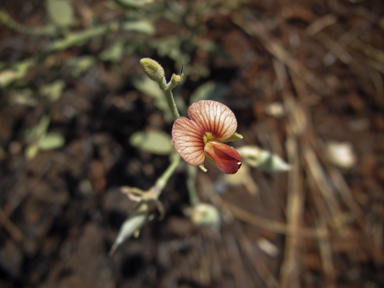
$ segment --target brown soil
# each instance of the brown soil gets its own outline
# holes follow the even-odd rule
[[[149,36],[126,32],[103,36],[44,57],[24,78],[1,90],[0,135],[0,287],[234,287],[354,287],[375,288],[384,287],[384,190],[384,2],[380,0],[363,1],[331,0],[286,1],[280,0],[236,1],[174,1],[156,1],[155,35]],[[181,167],[171,178],[161,196],[167,214],[162,221],[158,215],[142,229],[139,237],[130,239],[120,246],[112,257],[107,255],[133,203],[118,190],[123,185],[148,189],[169,165],[168,157],[152,155],[130,146],[129,137],[136,131],[155,129],[171,132],[172,124],[166,122],[151,98],[137,90],[131,83],[133,77],[143,74],[138,61],[143,57],[153,57],[164,66],[168,78],[181,67],[169,54],[163,55],[149,44],[170,37],[182,40],[180,50],[191,59],[183,64],[201,68],[200,72],[190,71],[176,94],[188,103],[190,95],[204,82],[213,81],[227,84],[231,92],[220,100],[233,110],[239,123],[238,130],[245,138],[234,146],[256,145],[276,153],[294,166],[290,172],[271,174],[250,167],[249,177],[233,188],[214,166],[207,164],[208,173],[198,172],[197,187],[201,200],[219,207],[222,217],[220,230],[194,226],[183,211],[189,206],[185,168]],[[10,65],[43,53],[53,38],[20,33],[4,25],[0,29],[0,62]],[[49,132],[57,132],[65,137],[65,145],[59,149],[39,152],[33,160],[26,160],[24,152],[28,144],[21,135],[26,128],[36,126],[45,113],[51,117]],[[99,61],[79,77],[69,77],[70,69],[63,64],[71,57],[98,55],[115,39],[121,39],[127,47],[134,41],[138,44],[117,63]],[[123,16],[125,12],[110,5],[112,1],[82,1],[75,1],[76,32],[86,28],[88,16],[104,24]],[[49,22],[44,9],[44,1],[15,1],[2,2],[3,9],[17,21],[30,27],[43,26]],[[16,92],[27,86],[36,92],[40,86],[63,78],[67,84],[58,102],[50,103],[44,100],[33,106],[10,103]],[[328,141],[351,143],[357,162],[349,168],[338,168],[326,156]],[[287,113],[279,118],[265,112],[272,102],[281,103]],[[179,24],[171,21],[179,10],[186,13]],[[214,50],[202,48],[209,40],[216,45]]]

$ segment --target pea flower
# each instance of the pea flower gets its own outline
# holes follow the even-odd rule
[[[219,102],[210,100],[201,100],[191,105],[188,110],[188,114],[191,120],[183,116],[178,118],[174,123],[172,130],[172,137],[175,148],[182,158],[188,163],[193,166],[202,165],[206,156],[217,165],[220,170],[227,174],[235,174],[241,166],[241,157],[235,149],[221,142],[230,141],[243,138],[242,136],[236,133],[237,125],[237,121],[233,112],[225,105]]]

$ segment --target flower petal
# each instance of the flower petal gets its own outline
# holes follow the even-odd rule
[[[204,131],[194,122],[185,117],[180,117],[173,123],[172,134],[172,139],[175,147],[177,151],[184,160],[191,165],[196,166],[200,165],[204,162],[205,158],[204,151]]]
[[[232,136],[236,132],[237,126],[237,121],[235,116],[233,112],[225,105],[219,102],[210,100],[202,100],[192,104],[188,109],[188,113],[191,119],[196,122],[198,126],[202,128],[206,132],[211,132],[214,137],[220,140],[225,140]]]
[[[242,159],[239,153],[233,148],[221,142],[215,141],[208,141],[205,146],[205,152],[208,157],[216,164],[221,171],[227,174],[235,174],[241,166]]]

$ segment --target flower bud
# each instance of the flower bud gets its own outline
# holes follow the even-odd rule
[[[291,166],[287,163],[279,156],[266,150],[261,149],[256,146],[244,146],[240,148],[239,147],[238,152],[244,161],[246,163],[252,167],[256,167],[266,172],[279,172],[291,170]]]
[[[141,67],[149,78],[154,81],[160,84],[165,82],[165,75],[163,67],[157,62],[149,58],[144,58],[140,60]]]
[[[220,214],[216,207],[212,205],[205,203],[199,203],[192,208],[192,212],[190,216],[192,221],[195,225],[202,226],[207,226],[218,227],[220,223]]]

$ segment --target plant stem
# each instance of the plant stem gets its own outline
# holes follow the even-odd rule
[[[176,104],[174,100],[173,94],[171,90],[165,90],[164,92],[167,99],[168,105],[171,111],[172,115],[174,119],[175,120],[180,117],[180,115],[177,108]]]
[[[167,102],[171,112],[174,119],[175,120],[180,117],[180,115],[177,108],[176,103],[175,103],[172,91],[172,89],[175,86],[171,87],[171,82],[167,84],[165,83],[165,79],[163,83],[159,83],[160,88],[161,88],[165,95],[167,100]]]
[[[192,206],[194,206],[200,202],[199,196],[198,196],[196,188],[196,183],[197,168],[196,166],[188,165],[187,166],[188,177],[187,182],[187,187],[189,195],[189,199]]]
[[[163,190],[169,179],[172,175],[175,170],[178,166],[180,162],[180,158],[179,154],[175,153],[171,155],[171,162],[167,169],[164,172],[157,180],[154,186],[156,192],[158,196],[160,195],[162,190]]]
[[[53,25],[49,25],[44,27],[34,27],[32,28],[19,23],[12,18],[8,13],[3,10],[0,10],[0,23],[1,23],[18,32],[33,35],[54,35],[55,32],[56,34],[56,30]]]

